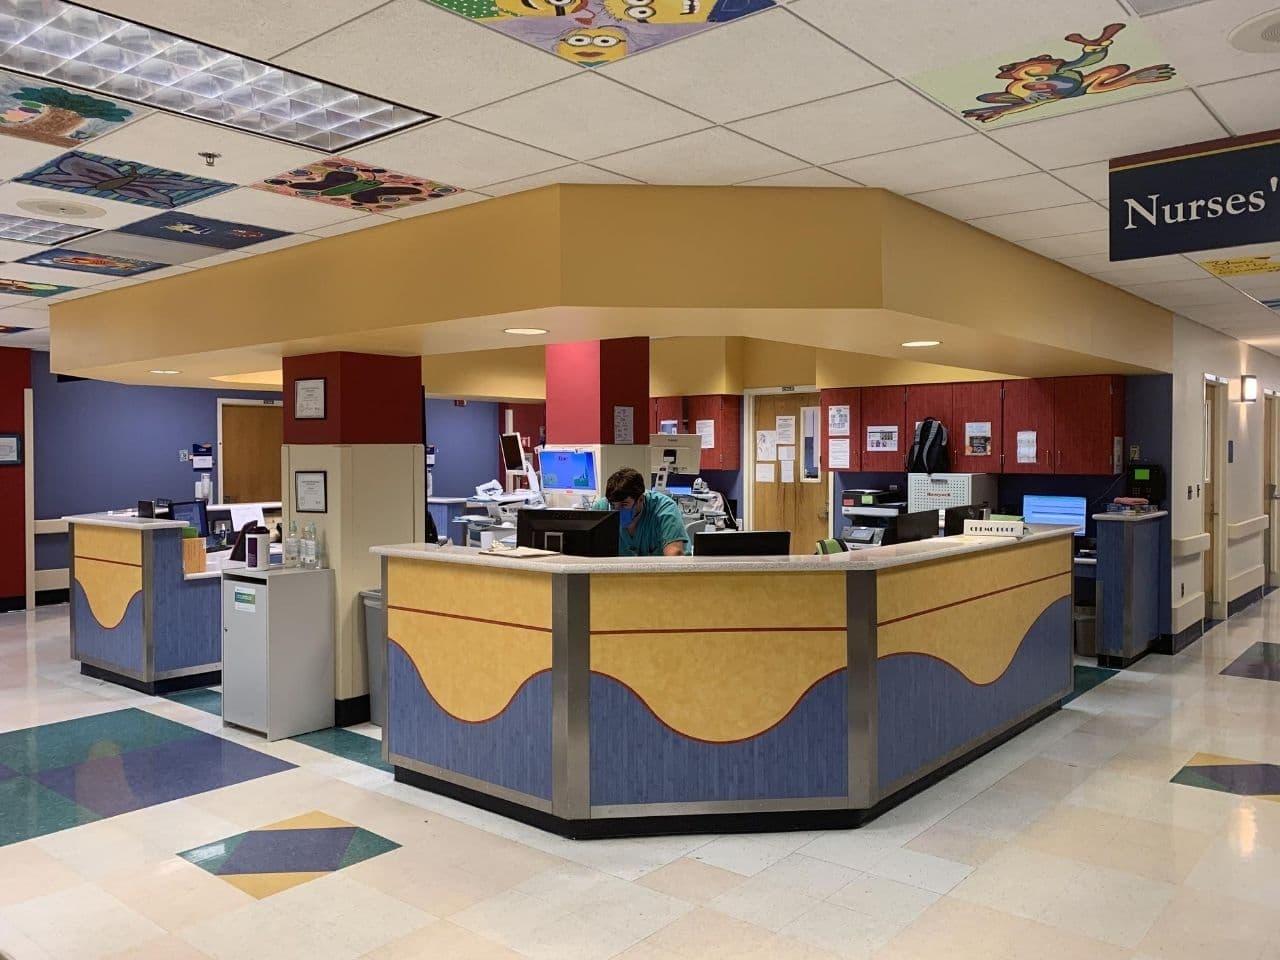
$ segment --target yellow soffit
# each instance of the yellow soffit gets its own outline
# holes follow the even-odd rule
[[[689,187],[630,185],[554,185],[54,305],[51,312],[52,365],[57,372],[128,380],[168,359],[215,357],[223,366],[202,373],[205,378],[267,369],[263,358],[339,349],[427,355],[520,346],[502,331],[508,327],[544,327],[550,341],[633,334],[747,336],[817,347],[864,350],[840,329],[853,317],[879,342],[897,341],[897,319],[909,315],[912,338],[927,335],[931,324],[968,343],[963,356],[941,352],[930,361],[974,369],[1022,372],[979,356],[990,337],[1015,361],[1021,349],[1046,348],[1062,357],[1085,356],[1145,370],[1170,369],[1172,315],[1143,300],[891,193],[873,189]]]

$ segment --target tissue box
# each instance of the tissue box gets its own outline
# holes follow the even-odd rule
[[[205,540],[198,538],[189,538],[182,541],[183,551],[183,564],[184,574],[204,573],[206,569],[206,555]]]

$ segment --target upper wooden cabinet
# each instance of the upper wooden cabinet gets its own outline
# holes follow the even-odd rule
[[[714,432],[714,445],[702,448],[701,465],[702,470],[737,470],[741,468],[742,396],[729,395],[708,395],[685,398],[684,405],[686,421],[681,428],[687,432],[698,432],[698,423],[710,421]]]
[[[823,389],[820,394],[821,400],[821,461],[825,470],[838,472],[855,472],[861,470],[863,441],[861,407],[861,388]],[[830,408],[834,407],[848,407],[849,414],[846,433],[833,436],[838,441],[846,441],[848,449],[848,462],[840,466],[832,466],[831,458]]]
[[[909,430],[906,421],[906,398],[907,388],[903,386],[862,387],[861,394],[862,416],[862,428],[859,436],[855,438],[861,451],[861,470],[867,472],[903,472],[906,468],[906,461],[914,430],[914,422]],[[883,442],[879,434],[868,441],[868,431],[875,427],[897,428],[897,441],[895,449],[885,449],[879,445]]]
[[[1056,450],[1055,442],[1054,381],[1029,379],[1003,382],[1003,465],[999,472],[1011,474],[1042,474],[1055,472]]]
[[[1120,472],[1123,455],[1125,407],[1124,378],[1120,376],[1101,375],[1053,379],[1054,411],[1054,472],[1060,474],[1078,474],[1110,475]]]
[[[1003,402],[1000,381],[971,383],[957,383],[953,385],[952,419],[945,422],[950,432],[949,443],[953,473],[996,473],[1001,471],[1001,456],[1005,449],[1003,441]],[[967,453],[967,424],[975,424],[975,434],[980,433],[981,425],[989,425],[986,453],[981,452],[981,441],[975,442],[973,453]]]

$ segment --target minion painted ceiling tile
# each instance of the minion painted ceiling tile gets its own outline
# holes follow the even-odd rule
[[[990,55],[956,66],[946,67],[909,78],[910,83],[955,111],[977,127],[999,128],[1178,89],[1186,85],[1141,24],[1117,22],[1106,24],[1081,23],[1079,31]]]

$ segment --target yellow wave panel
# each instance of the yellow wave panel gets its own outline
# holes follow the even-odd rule
[[[124,528],[104,527],[86,524],[74,524],[74,551],[76,558],[91,558],[141,566],[142,560],[142,531]]]
[[[779,633],[738,632],[593,635],[591,643],[591,670],[611,677],[630,687],[666,725],[687,736],[718,743],[758,736],[782,720],[816,681],[848,664],[846,638],[843,628],[829,632]]]
[[[1017,545],[930,562],[881,570],[877,576],[877,620],[882,623],[1038,579],[1072,572],[1071,536]]]
[[[1056,600],[1070,595],[1072,584],[1071,573],[1064,573],[1050,579],[878,627],[878,657],[904,653],[918,653],[933,656],[953,666],[974,684],[990,684],[1004,673],[1036,619]]]
[[[403,558],[389,558],[387,566],[387,605],[409,607],[443,614],[494,619],[550,629],[551,624],[552,578],[549,573],[419,561]]]
[[[1186,762],[1186,766],[1246,766],[1253,765],[1257,762],[1207,753],[1198,753]]]
[[[142,572],[140,567],[126,565],[81,557],[77,557],[74,562],[75,578],[82,588],[93,616],[104,629],[113,629],[119,625],[125,615],[128,604],[142,589]]]
[[[541,671],[550,669],[552,662],[552,638],[549,632],[463,620],[402,610],[388,607],[388,637],[401,646],[414,664],[425,686],[442,709],[458,719],[470,722],[488,721],[504,710],[527,679]]]

